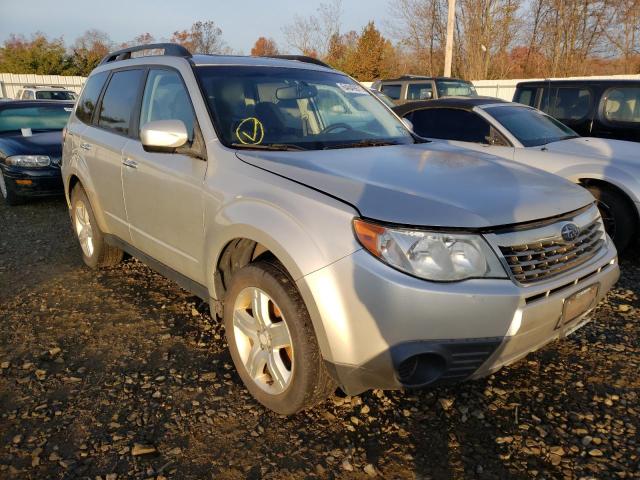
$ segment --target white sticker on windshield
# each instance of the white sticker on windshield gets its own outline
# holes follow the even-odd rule
[[[68,112],[72,112],[73,110],[73,108],[69,107],[64,107],[64,110]]]
[[[337,83],[338,87],[345,92],[349,93],[362,94],[367,94],[366,90],[362,87],[356,84],[341,83]]]

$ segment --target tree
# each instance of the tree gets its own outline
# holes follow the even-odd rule
[[[99,30],[92,29],[87,31],[75,41],[71,48],[71,65],[68,73],[76,75],[87,76],[99,63],[103,57],[109,53],[112,43],[107,34]]]
[[[24,73],[54,75],[65,74],[70,67],[64,44],[61,38],[49,41],[43,33],[37,33],[32,36],[31,40],[27,40],[24,36],[11,34],[0,49],[0,71],[10,73]]]
[[[251,51],[251,56],[269,56],[278,55],[279,53],[277,46],[274,40],[270,38],[259,37],[256,41]]]
[[[171,38],[171,42],[178,43],[188,49],[191,53],[210,54],[227,54],[232,51],[226,44],[222,38],[222,30],[212,21],[197,21],[187,30],[175,31]]]
[[[376,27],[372,20],[365,27],[358,39],[354,54],[345,71],[361,81],[370,81],[387,76],[391,70],[390,65],[395,52],[390,42],[384,38]]]
[[[307,17],[303,17],[295,15],[293,21],[282,29],[286,40],[289,46],[294,49],[305,55],[325,57],[329,49],[329,43],[332,37],[340,32],[342,9],[342,0],[333,0],[329,3],[321,3],[318,7],[315,14]]]

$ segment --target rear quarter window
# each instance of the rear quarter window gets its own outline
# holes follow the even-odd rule
[[[604,100],[603,105],[603,114],[606,120],[616,123],[631,123],[640,124],[640,87],[615,87],[607,90],[603,96]]]
[[[108,72],[103,72],[90,76],[83,90],[75,112],[78,119],[84,123],[89,124],[91,120],[96,107],[99,96],[108,75]]]
[[[528,87],[524,88],[518,89],[514,98],[514,102],[520,103],[526,105],[534,107],[536,92],[537,89],[534,87]]]
[[[402,84],[383,84],[381,87],[381,91],[389,97],[394,100],[399,100],[401,96],[401,92]]]

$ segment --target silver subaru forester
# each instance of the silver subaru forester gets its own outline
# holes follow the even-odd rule
[[[562,178],[485,154],[417,138],[392,111],[351,78],[306,57],[268,58],[193,55],[178,45],[156,44],[122,50],[108,55],[89,77],[65,131],[62,170],[71,218],[86,264],[93,268],[117,264],[126,251],[210,303],[213,316],[223,318],[230,353],[242,380],[255,399],[280,414],[292,414],[324,400],[338,386],[351,395],[373,388],[391,389],[429,386],[485,376],[585,324],[590,312],[619,278],[616,251],[605,232],[592,195]]]

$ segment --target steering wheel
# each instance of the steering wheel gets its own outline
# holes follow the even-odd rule
[[[326,134],[338,129],[343,129],[348,131],[350,130],[354,130],[354,129],[351,125],[344,123],[337,123],[330,125],[323,129],[320,133],[321,134]]]

